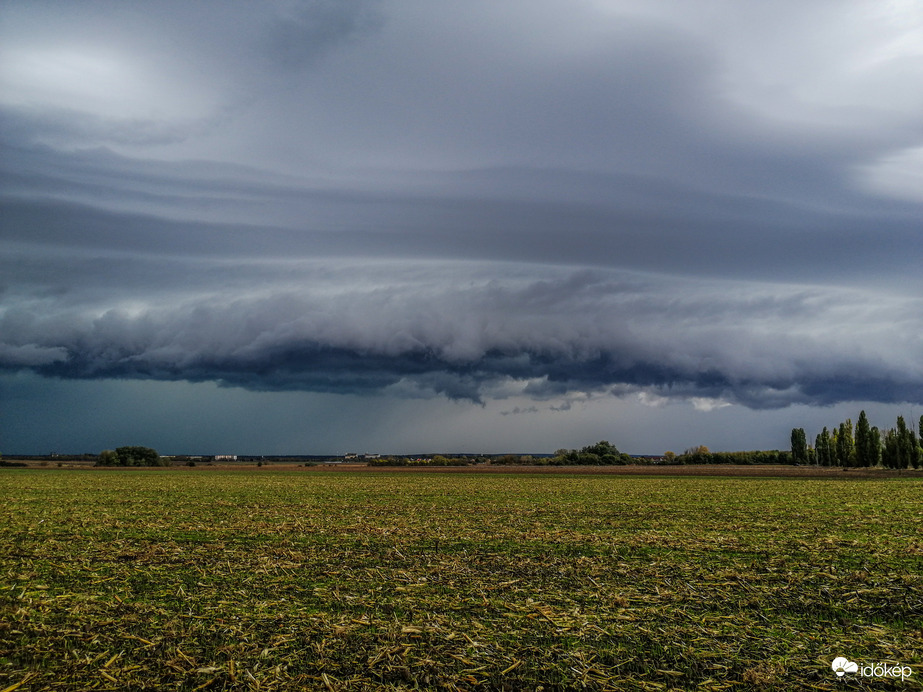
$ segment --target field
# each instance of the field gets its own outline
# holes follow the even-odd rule
[[[272,690],[522,690],[923,689],[923,483],[922,479],[806,479],[538,474],[411,473],[186,468],[103,471],[48,469],[3,470],[0,481],[0,690],[247,689]],[[838,655],[855,662],[910,666],[909,679],[834,674],[829,663]]]

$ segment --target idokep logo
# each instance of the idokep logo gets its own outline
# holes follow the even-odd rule
[[[850,661],[844,657],[841,656],[834,659],[831,665],[832,668],[838,677],[842,677],[847,673],[854,673],[858,671],[858,664]]]
[[[831,664],[831,667],[838,677],[842,677],[849,673],[857,673],[863,677],[878,677],[899,678],[903,681],[912,676],[912,670],[909,666],[895,665],[891,665],[883,663],[871,664],[864,664],[860,665],[847,659],[847,658],[840,656],[835,658]]]

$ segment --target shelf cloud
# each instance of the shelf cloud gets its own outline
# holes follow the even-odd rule
[[[95,261],[58,268],[65,281],[49,294],[11,296],[0,322],[5,348],[0,357],[5,368],[27,367],[48,376],[68,378],[133,378],[219,382],[255,390],[302,390],[344,393],[397,392],[419,396],[442,395],[479,402],[503,385],[537,399],[585,393],[648,391],[662,397],[706,397],[758,408],[804,403],[823,405],[860,398],[890,402],[910,400],[923,384],[919,305],[910,299],[818,288],[681,278],[608,270],[461,261],[405,262],[390,260],[267,261],[258,267],[227,262],[158,259],[139,263],[128,270],[140,283],[121,280],[127,291],[119,300],[104,293],[106,267]],[[176,278],[190,272],[200,274],[177,291]],[[114,256],[112,266],[126,261]]]

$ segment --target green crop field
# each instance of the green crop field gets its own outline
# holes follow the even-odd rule
[[[272,690],[680,690],[921,689],[923,658],[923,481],[559,475],[331,473],[303,470],[162,469],[110,471],[26,470],[0,472],[0,690],[247,689]],[[905,666],[909,679],[851,672],[839,679],[829,664],[838,655],[858,663]]]

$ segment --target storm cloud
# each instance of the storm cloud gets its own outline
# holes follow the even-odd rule
[[[923,203],[917,182],[923,179],[922,13],[913,2],[777,3],[765,8],[731,2],[474,2],[453,6],[423,2],[291,2],[262,3],[114,3],[6,2],[0,10],[0,371],[35,373],[48,382],[88,380],[214,383],[253,392],[308,391],[406,400],[438,397],[475,406],[506,400],[505,421],[551,412],[576,419],[579,397],[612,397],[651,406],[674,400],[711,412],[730,405],[760,410],[854,402],[923,403]]]
[[[47,376],[71,378],[138,378],[213,381],[258,390],[305,390],[356,393],[385,390],[399,396],[445,396],[474,400],[516,392],[542,399],[606,390],[619,395],[647,390],[666,397],[707,397],[754,407],[775,407],[798,403],[827,404],[860,397],[878,401],[910,401],[923,384],[920,304],[890,296],[807,287],[675,278],[622,271],[477,262],[305,261],[268,260],[258,265],[222,261],[154,260],[118,270],[125,259],[114,255],[108,262],[60,263],[61,284],[44,295],[12,294],[0,322],[5,349],[0,356],[5,367],[29,367]],[[118,300],[107,293],[110,269],[125,291]]]

